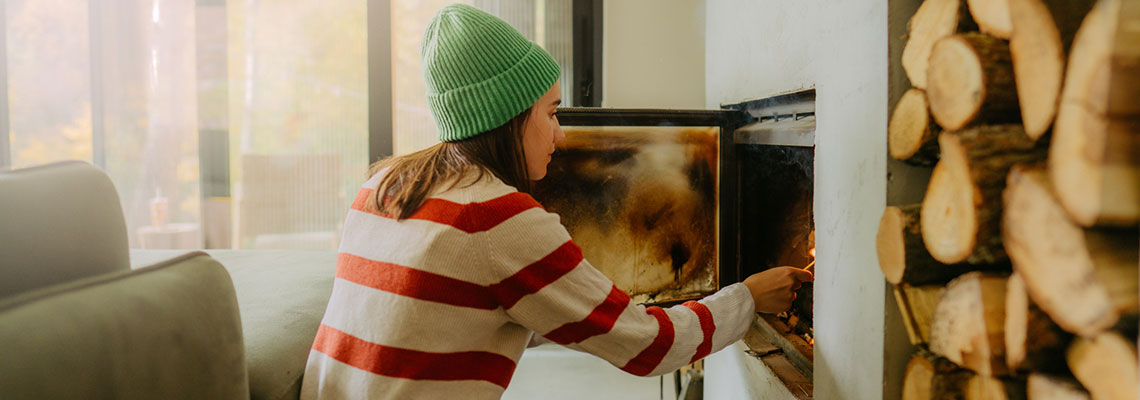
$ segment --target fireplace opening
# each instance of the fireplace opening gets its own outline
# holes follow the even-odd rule
[[[810,90],[732,105],[725,107],[746,112],[754,119],[734,132],[734,139],[738,172],[738,262],[741,278],[775,267],[786,266],[806,269],[814,273],[815,243],[813,200],[815,155],[814,142],[815,121],[814,90]],[[745,342],[753,349],[753,355],[764,361],[792,392],[810,397],[812,384],[814,335],[813,323],[814,285],[809,283],[800,288],[790,310],[776,315],[759,315],[754,332]],[[794,365],[795,371],[778,368],[786,364]]]

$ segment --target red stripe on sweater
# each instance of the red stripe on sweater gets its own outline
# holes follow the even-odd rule
[[[466,380],[482,380],[506,388],[510,382],[516,363],[508,357],[494,353],[477,351],[448,353],[435,353],[412,350],[375,344],[322,324],[319,328],[312,348],[350,366],[384,376],[417,380],[455,381]]]
[[[484,286],[432,273],[394,264],[372,260],[346,253],[339,253],[338,258],[336,277],[359,284],[387,292],[422,300],[463,307],[482,309],[494,309],[499,306],[492,292]]]
[[[621,369],[629,373],[640,376],[645,376],[652,372],[660,363],[668,352],[672,345],[674,338],[674,331],[672,322],[665,311],[659,307],[649,307],[645,311],[657,319],[659,327],[659,331],[653,342],[624,366]]]
[[[486,231],[522,212],[534,208],[543,208],[530,195],[519,192],[514,192],[486,201],[461,204],[446,200],[435,198],[429,198],[407,219],[418,219],[448,225],[468,233],[473,233]],[[381,213],[376,209],[373,198],[374,189],[362,188],[352,203],[352,209],[387,218],[392,216]]]
[[[547,333],[544,337],[554,342],[565,345],[581,342],[591,337],[609,332],[613,327],[616,321],[631,300],[628,294],[614,286],[608,296],[583,320],[566,324]]]
[[[525,296],[536,293],[540,290],[568,273],[581,263],[583,256],[580,248],[571,241],[567,241],[559,247],[541,259],[521,269],[509,277],[500,282],[490,286],[490,290],[494,292],[500,303],[505,309],[509,309]]]
[[[690,301],[683,304],[686,307],[692,310],[698,317],[703,335],[703,340],[698,346],[694,355],[689,363],[695,362],[705,357],[711,352],[713,335],[715,331],[715,325],[711,311],[704,304],[694,301]]]

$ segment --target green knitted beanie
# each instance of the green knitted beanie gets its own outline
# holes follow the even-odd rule
[[[542,48],[530,41],[504,21],[488,13],[467,5],[453,4],[442,9],[435,15],[425,32],[421,51],[423,72],[427,86],[427,100],[437,125],[439,140],[447,142],[465,139],[500,126],[530,107],[550,89],[560,75],[560,68],[553,58]]]

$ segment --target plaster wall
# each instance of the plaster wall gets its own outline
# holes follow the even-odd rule
[[[604,2],[603,15],[603,84],[602,101],[604,107],[623,108],[669,108],[700,109],[705,105],[705,0],[622,0]]]
[[[885,282],[877,265],[874,242],[879,217],[886,203],[886,138],[888,91],[888,3],[884,1],[712,1],[706,2],[705,106],[709,108],[812,87],[816,89],[817,103],[815,213],[817,248],[814,321],[815,325],[814,397],[821,399],[884,399]]]

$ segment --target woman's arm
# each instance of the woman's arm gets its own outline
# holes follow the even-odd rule
[[[646,307],[632,303],[628,295],[587,262],[555,215],[538,208],[531,208],[514,216],[487,234],[485,249],[494,269],[504,277],[493,288],[502,306],[513,320],[552,341],[597,355],[629,373],[642,376],[664,374],[697,360],[740,339],[753,321],[758,301],[762,311],[785,310],[793,298],[791,287],[798,286],[797,275],[779,268],[726,287],[709,297],[668,308]]]

